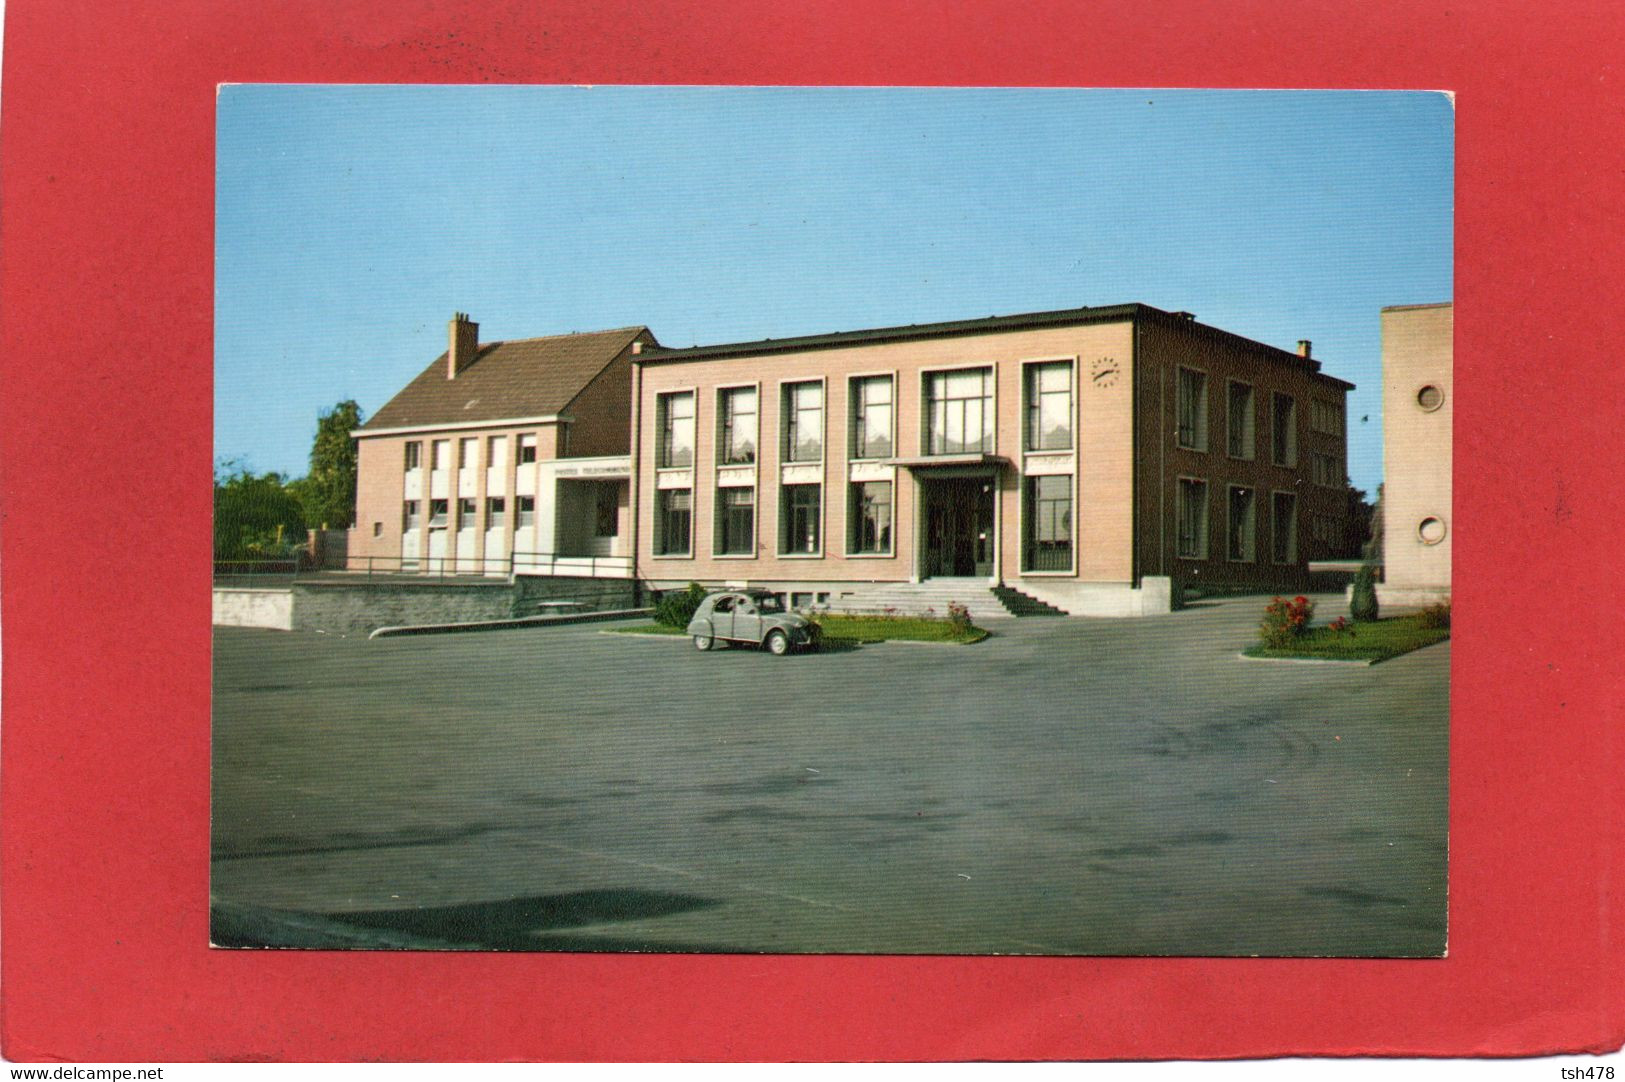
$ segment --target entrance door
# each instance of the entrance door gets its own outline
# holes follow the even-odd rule
[[[994,523],[993,482],[991,478],[957,478],[928,481],[923,487],[926,505],[926,548],[924,566],[926,576],[991,577],[993,570],[993,547]]]
[[[447,570],[446,563],[448,553],[447,530],[443,528],[431,528],[428,532],[428,565],[427,570],[433,573],[442,573]]]

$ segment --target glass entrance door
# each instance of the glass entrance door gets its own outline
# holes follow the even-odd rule
[[[990,577],[993,571],[994,504],[992,478],[954,478],[928,481],[923,485],[926,508],[924,571],[925,576]]]

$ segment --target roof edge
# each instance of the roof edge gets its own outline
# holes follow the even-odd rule
[[[634,360],[638,364],[665,364],[727,356],[741,356],[829,348],[920,338],[945,337],[1044,326],[1056,326],[1125,321],[1149,315],[1172,318],[1171,314],[1139,303],[1056,310],[933,323],[903,325],[791,337],[647,351]]]

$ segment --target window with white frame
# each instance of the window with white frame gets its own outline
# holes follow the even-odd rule
[[[449,508],[448,499],[432,499],[430,505],[429,526],[434,527],[444,527],[448,524]]]
[[[926,453],[934,455],[992,452],[994,447],[993,373],[989,367],[927,373],[925,379]]]
[[[695,428],[694,395],[691,391],[661,394],[657,399],[657,424],[659,432],[657,448],[657,466],[661,468],[676,468],[693,466]]]
[[[504,497],[488,497],[486,503],[486,522],[488,528],[499,528],[505,525],[506,502]]]
[[[450,440],[436,440],[432,442],[431,455],[431,471],[438,472],[445,470],[449,465]]]
[[[1073,446],[1073,368],[1071,361],[1030,364],[1025,367],[1026,423],[1026,449],[1031,451],[1066,450]]]
[[[821,548],[821,484],[797,484],[782,486],[780,496],[780,516],[781,524],[780,551],[785,554],[817,554]]]
[[[418,529],[421,525],[421,517],[420,502],[416,500],[409,500],[403,502],[403,529],[408,531]]]
[[[750,555],[755,553],[755,490],[751,488],[721,488],[717,493],[715,551],[717,555]]]
[[[519,495],[516,499],[516,527],[520,529],[530,527],[534,524],[535,510],[535,496]]]
[[[1227,547],[1229,560],[1240,562],[1253,562],[1256,558],[1256,525],[1255,492],[1251,487],[1231,486],[1229,490],[1227,525]]]
[[[855,459],[878,459],[893,455],[893,381],[891,376],[869,376],[852,380],[852,440],[851,457]]]
[[[893,485],[890,480],[852,483],[848,518],[849,524],[849,551],[855,554],[876,555],[889,555],[892,550]]]
[[[1182,448],[1200,451],[1207,451],[1207,377],[1205,373],[1194,369],[1179,367],[1177,377],[1177,433],[1178,445]]]
[[[659,490],[656,495],[654,545],[655,555],[689,555],[691,550],[692,491],[688,489]]]
[[[472,469],[477,465],[476,461],[478,442],[476,438],[465,438],[460,440],[458,451],[458,470]]]
[[[1025,520],[1024,571],[1069,571],[1072,565],[1072,475],[1043,475],[1026,478],[1024,495],[1026,499]]]
[[[1276,492],[1271,495],[1272,560],[1278,564],[1291,564],[1297,561],[1296,494],[1285,492]]]
[[[1297,428],[1295,400],[1289,395],[1277,392],[1272,395],[1272,460],[1276,466],[1293,467],[1297,465]]]
[[[1254,460],[1256,441],[1254,388],[1249,384],[1232,381],[1228,383],[1227,422],[1228,454],[1235,459]]]
[[[1178,528],[1177,557],[1191,559],[1206,559],[1208,555],[1209,534],[1208,501],[1208,484],[1201,479],[1180,478],[1178,483],[1177,514]]]
[[[534,434],[520,435],[518,457],[517,461],[519,465],[532,464],[537,461],[538,447],[538,437]]]
[[[781,414],[783,418],[783,460],[787,462],[818,462],[822,457],[823,425],[823,386],[817,380],[784,385],[782,393]]]
[[[757,393],[754,387],[725,388],[719,392],[719,461],[725,465],[750,464],[756,460],[757,433]]]
[[[412,441],[405,444],[405,454],[404,467],[408,472],[421,468],[422,442]]]

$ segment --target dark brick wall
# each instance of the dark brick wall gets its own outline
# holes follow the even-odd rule
[[[538,613],[538,603],[545,601],[566,600],[580,602],[584,611],[597,611],[635,607],[638,603],[637,593],[631,580],[534,576],[517,576],[514,589],[514,615],[526,616]]]
[[[581,602],[581,612],[628,608],[637,604],[633,582],[626,580],[532,576],[522,576],[513,584],[503,581],[450,583],[399,578],[386,581],[311,581],[294,583],[292,621],[294,630],[321,630],[333,633],[367,633],[382,626],[478,622],[538,614],[541,601],[564,600]]]
[[[366,633],[383,626],[506,619],[512,612],[513,587],[500,580],[491,583],[379,582],[303,582],[293,585],[293,629],[343,633]]]

